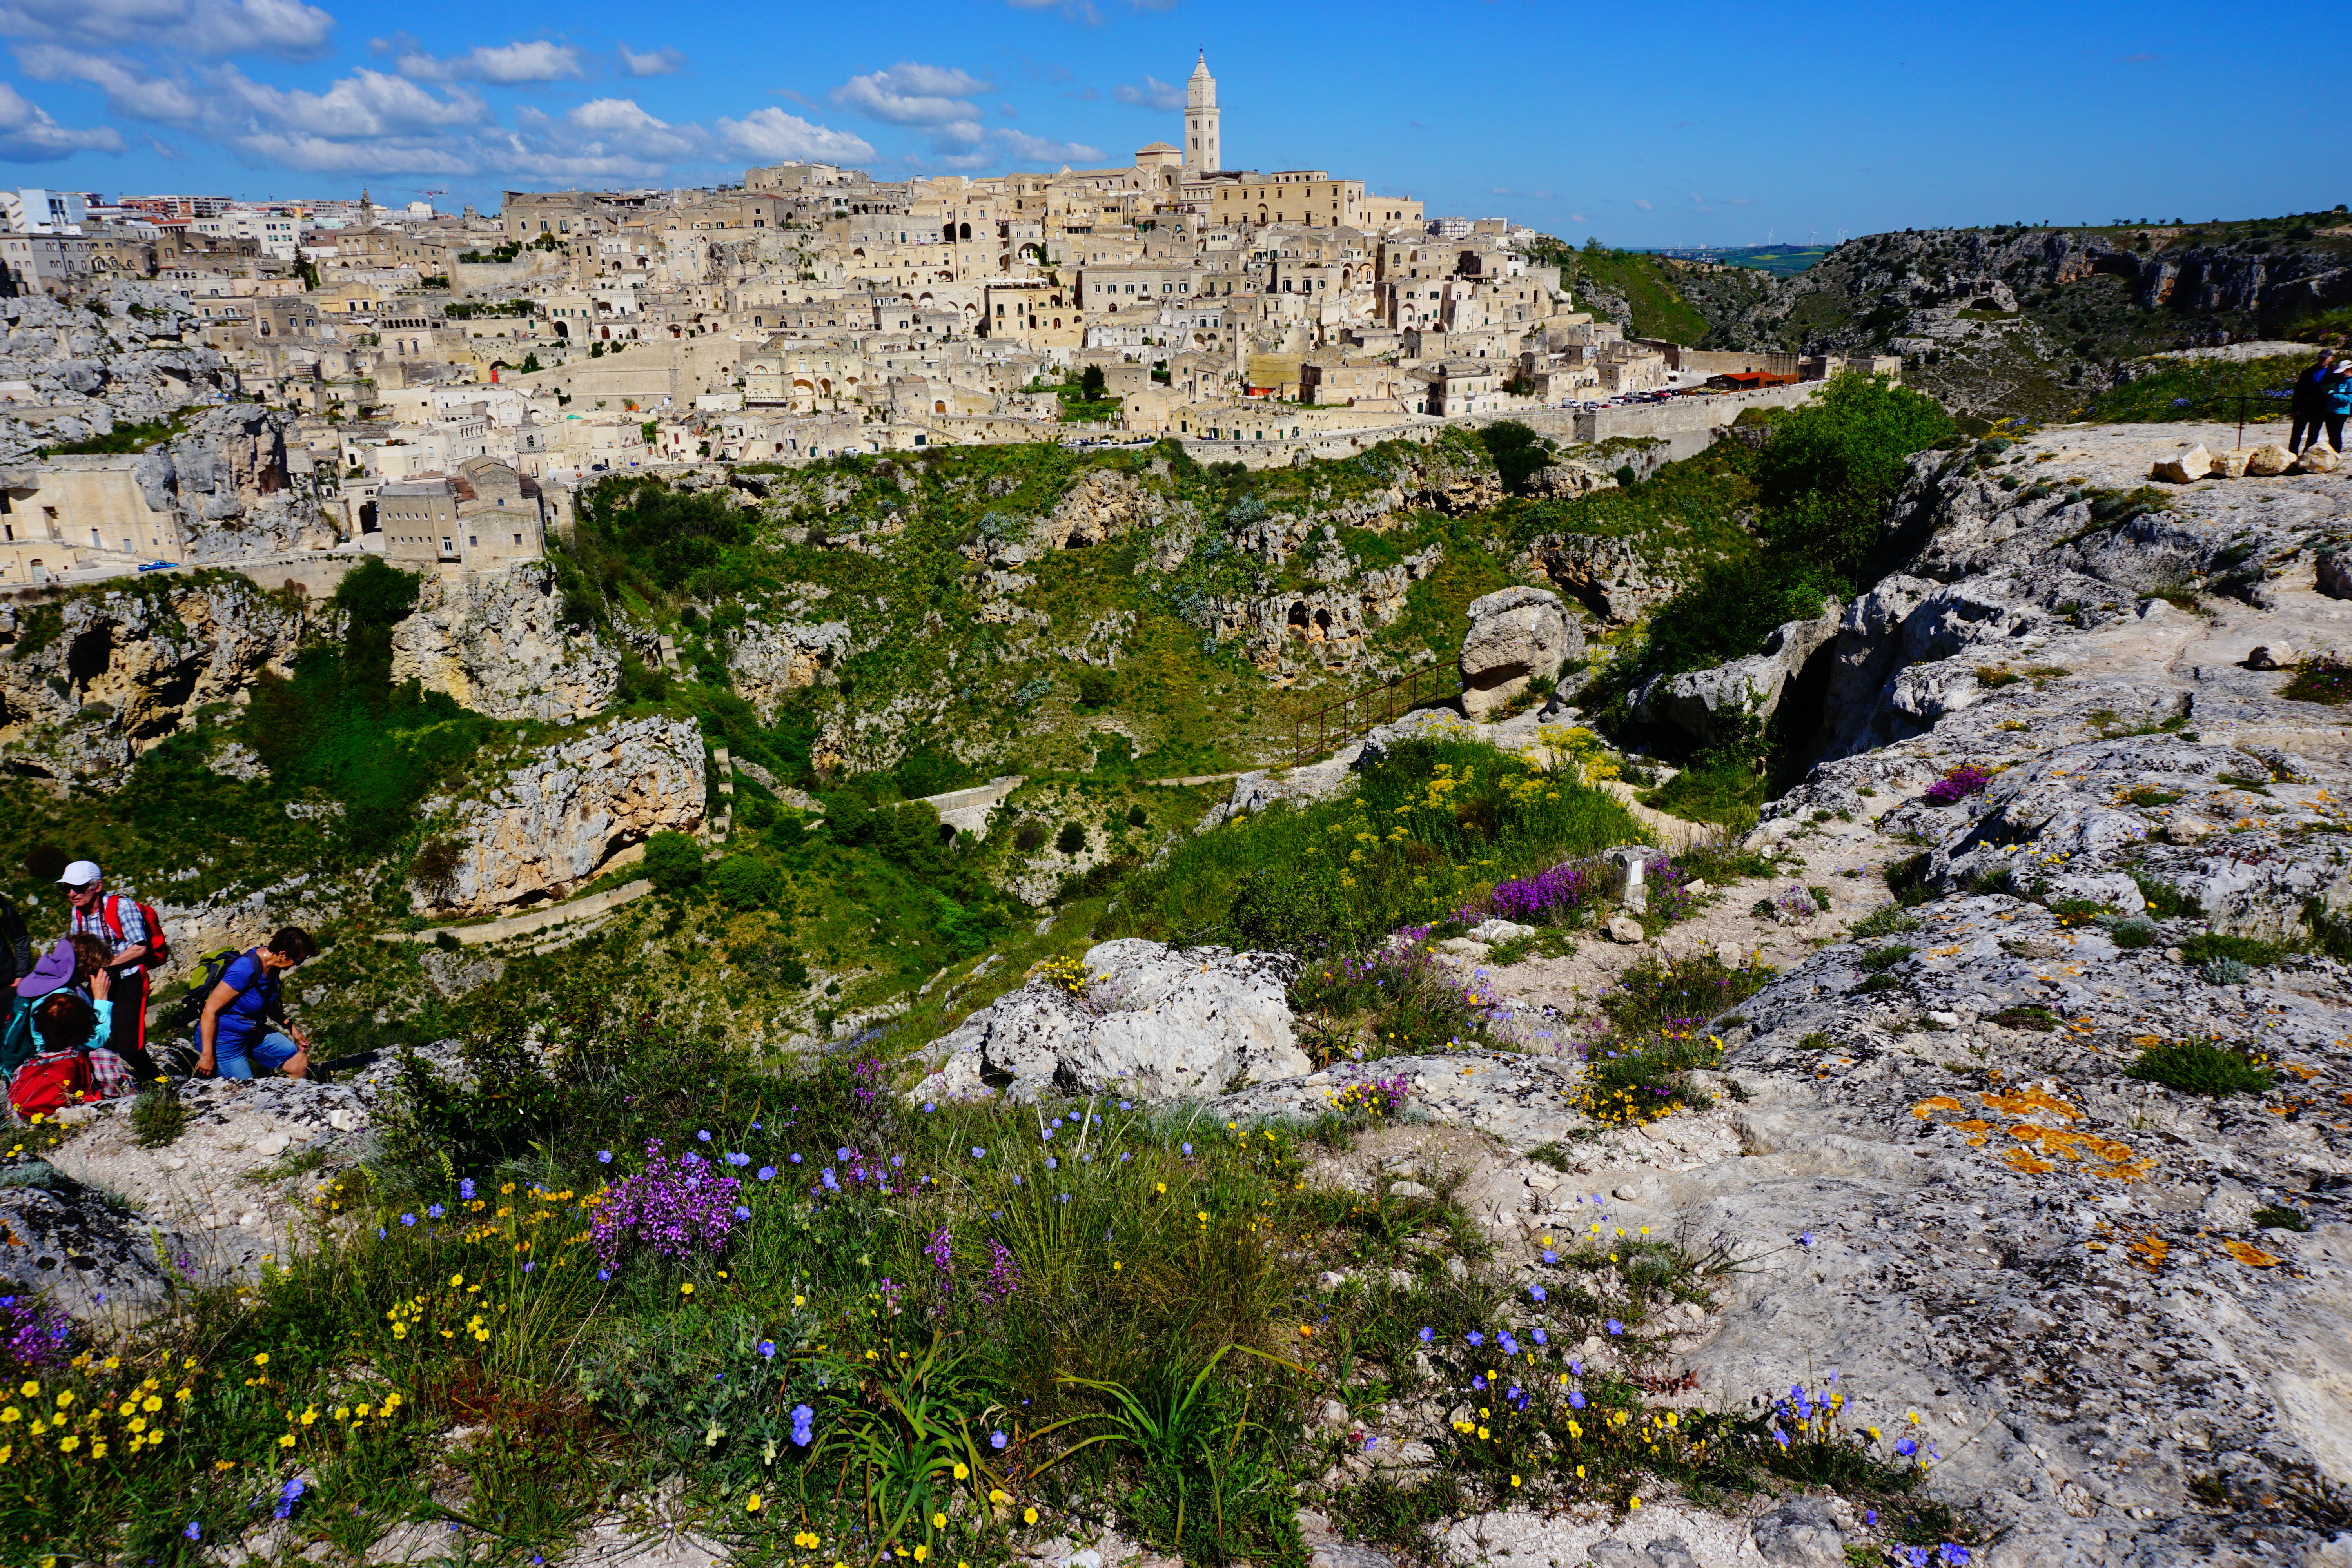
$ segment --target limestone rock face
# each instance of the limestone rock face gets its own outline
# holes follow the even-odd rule
[[[850,629],[843,622],[772,626],[755,621],[748,623],[731,637],[727,659],[738,690],[752,704],[763,724],[772,722],[779,706],[790,692],[816,685],[833,670],[837,659],[851,651]]]
[[[2211,454],[2208,477],[2224,479],[2242,478],[2246,474],[2250,453],[2241,449],[2229,449]]]
[[[1547,499],[1570,499],[1601,489],[1619,487],[1616,478],[1586,464],[1573,462],[1549,465],[1537,471],[1528,482],[1531,495]]]
[[[76,779],[107,793],[121,787],[135,757],[185,725],[200,706],[240,700],[265,668],[283,676],[320,615],[301,600],[266,593],[241,575],[209,574],[86,590],[57,605],[17,605],[0,610],[0,756],[10,770],[54,779]]]
[[[1555,533],[1533,540],[1521,560],[1544,574],[1558,590],[1580,601],[1592,615],[1611,625],[1627,624],[1673,596],[1680,584],[1675,573],[1644,561],[1626,540],[1612,536]]]
[[[619,653],[593,633],[575,634],[565,624],[552,569],[543,563],[515,563],[498,572],[425,575],[415,612],[394,629],[394,679],[416,679],[425,689],[445,693],[466,707],[497,718],[565,721],[597,712],[610,700],[618,685]]]
[[[694,832],[704,823],[706,797],[704,748],[698,725],[691,721],[646,718],[611,722],[546,748],[506,774],[481,800],[441,797],[426,803],[426,816],[447,816],[459,847],[458,865],[447,889],[414,894],[415,907],[438,914],[480,915],[562,898],[614,865],[634,858],[650,834],[662,831]]]
[[[1814,620],[1786,622],[1770,634],[1761,653],[1703,670],[1654,678],[1629,694],[1628,710],[1638,722],[1670,724],[1706,744],[1722,739],[1727,725],[1744,708],[1760,719],[1776,711],[1790,686],[1840,633],[1842,609],[1832,601],[1825,601],[1823,616]]]
[[[1088,469],[1067,491],[1053,511],[1032,530],[1033,543],[1045,549],[1080,548],[1099,544],[1129,531],[1192,518],[1191,505],[1173,501],[1142,485],[1134,476],[1102,468]]]
[[[1464,684],[1463,703],[1465,713],[1475,721],[1502,708],[1537,679],[1556,679],[1569,657],[1581,654],[1585,643],[1580,626],[1570,618],[1558,595],[1532,587],[1513,587],[1485,595],[1467,606],[1471,624],[1457,662]]]
[[[1098,944],[1084,956],[1092,981],[1080,997],[1035,981],[982,1009],[932,1047],[938,1067],[909,1093],[912,1100],[971,1097],[996,1091],[1014,1102],[1102,1090],[1149,1100],[1213,1095],[1236,1078],[1249,1083],[1306,1074],[1312,1065],[1295,1041],[1286,993],[1298,962],[1286,954],[1232,952],[1223,948],[1175,949],[1136,938]]]
[[[2159,480],[2177,483],[2189,482],[2206,477],[2211,468],[2211,458],[2206,448],[2200,443],[2173,457],[2158,461],[2153,467],[2151,477]]]
[[[2315,441],[2300,454],[2292,470],[2296,473],[2314,474],[2333,473],[2339,465],[2340,458],[2335,449],[2324,441]]]
[[[2338,554],[2329,553],[2319,556],[2315,564],[2315,584],[2319,594],[2334,599],[2352,599],[2352,562]]]

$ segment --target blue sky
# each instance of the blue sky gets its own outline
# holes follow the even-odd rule
[[[1151,139],[1177,140],[1181,85],[1201,46],[1219,79],[1227,166],[1322,168],[1427,202],[1430,213],[1503,214],[1553,233],[1632,246],[1760,242],[1954,224],[2232,216],[2328,207],[2352,198],[2351,163],[2326,133],[2300,155],[2286,106],[2326,100],[2337,89],[2319,50],[2222,43],[2211,9],[2160,0],[2133,5],[1648,5],[1580,8],[1540,0],[1286,5],[1210,0],[940,0],[929,5],[653,6],[588,0],[561,9],[423,0],[394,12],[330,0],[0,0],[0,184],[125,191],[410,198],[494,208],[500,189],[716,183],[753,163],[814,158],[867,166],[882,177],[1120,162]]]

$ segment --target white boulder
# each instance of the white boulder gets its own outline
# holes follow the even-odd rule
[[[1583,631],[1569,616],[1558,594],[1525,586],[1503,589],[1473,601],[1466,610],[1472,623],[1459,655],[1458,667],[1464,684],[1462,704],[1468,718],[1480,719],[1505,707],[1536,679],[1556,679],[1569,657],[1583,652]]]
[[[1215,1095],[1234,1080],[1252,1083],[1307,1074],[1313,1065],[1296,1042],[1286,993],[1299,963],[1288,954],[1204,948],[1175,949],[1139,938],[1097,944],[1083,956],[1089,982],[1078,995],[1039,979],[990,1004],[931,1047],[936,1068],[909,1093],[913,1100],[961,1098],[994,1091],[1017,1103],[1055,1096],[1110,1092],[1147,1101]]]

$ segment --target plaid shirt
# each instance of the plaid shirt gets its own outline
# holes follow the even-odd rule
[[[119,952],[127,947],[144,944],[150,938],[135,899],[110,893],[103,895],[88,911],[74,910],[68,934],[92,934],[107,944],[110,952]],[[108,900],[113,901],[116,919],[122,928],[119,942],[104,916]],[[121,977],[143,973],[143,964],[133,963],[112,968],[110,972]]]

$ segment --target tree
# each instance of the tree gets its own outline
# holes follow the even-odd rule
[[[666,893],[683,892],[701,881],[705,868],[702,847],[689,835],[673,832],[656,832],[647,838],[642,866],[657,890]]]
[[[1101,401],[1107,397],[1107,377],[1100,364],[1087,364],[1082,371],[1079,383],[1082,399],[1088,401]]]
[[[538,372],[543,368],[534,351],[528,353],[519,369],[520,374],[530,374]]]
[[[1757,464],[1761,532],[1770,543],[1851,580],[1860,572],[1915,454],[1949,439],[1956,430],[1951,419],[1933,398],[1874,377],[1851,373],[1833,377],[1818,397],[1780,419]]]
[[[1055,847],[1062,855],[1074,857],[1083,852],[1087,847],[1087,837],[1085,827],[1075,820],[1065,824],[1055,840]]]

